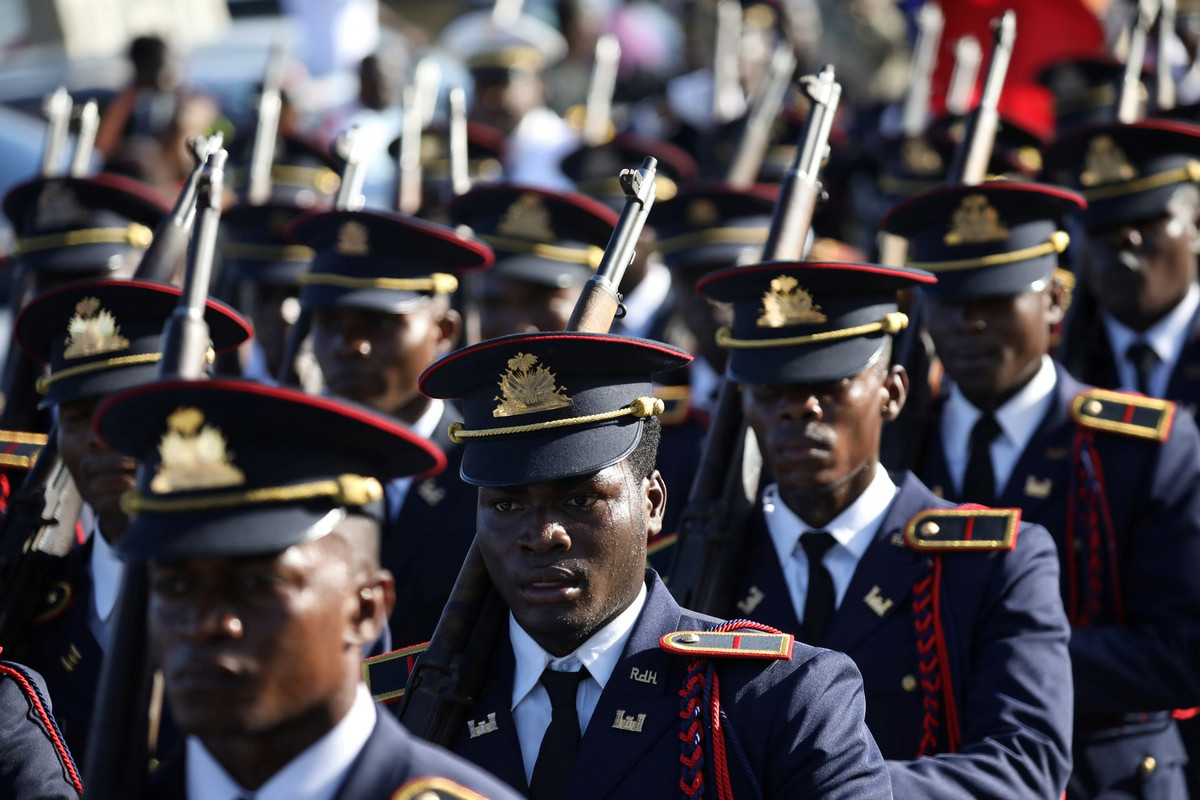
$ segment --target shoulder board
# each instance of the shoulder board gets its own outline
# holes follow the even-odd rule
[[[955,508],[929,509],[912,516],[904,528],[904,543],[913,550],[928,552],[1000,551],[1011,550],[1015,547],[1020,519],[1020,510],[1008,508],[988,508],[981,506],[962,506]]]
[[[787,660],[792,656],[794,637],[790,634],[753,631],[730,631],[726,632],[708,631],[676,631],[660,638],[660,648],[671,653],[690,656],[721,657]]]
[[[1093,388],[1080,393],[1072,401],[1070,411],[1073,421],[1081,427],[1105,431],[1127,436],[1162,442],[1168,439],[1177,404],[1168,400],[1148,397],[1141,395]]]
[[[362,660],[362,672],[363,680],[376,702],[388,704],[398,701],[404,694],[405,688],[418,656],[428,650],[429,642],[406,647]]]
[[[407,782],[393,793],[390,800],[488,800],[485,796],[463,786],[448,778],[442,777],[423,777]]]
[[[665,411],[658,417],[661,425],[672,425],[681,423],[687,418],[690,404],[690,386],[685,385],[655,385],[653,392],[654,396],[664,401]]]
[[[46,444],[48,438],[46,434],[9,430],[0,430],[0,466],[10,467],[25,470],[31,468],[41,450]]]

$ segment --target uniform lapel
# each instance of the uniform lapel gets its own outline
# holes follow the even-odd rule
[[[1085,387],[1069,376],[1061,366],[1055,363],[1057,378],[1052,405],[1015,464],[1007,485],[995,504],[999,507],[1019,508],[1029,517],[1035,519],[1045,517],[1044,507],[1061,503],[1069,484],[1072,459],[1071,421],[1069,415],[1070,401]]]
[[[528,788],[523,759],[515,725],[511,714],[512,692],[515,664],[512,648],[508,638],[506,623],[504,636],[498,643],[491,673],[495,678],[484,687],[477,702],[472,707],[468,725],[491,727],[491,714],[495,715],[494,730],[471,737],[466,729],[462,732],[454,751],[482,767],[506,783],[526,793]]]
[[[775,546],[770,538],[760,504],[753,514],[751,525],[752,550],[748,559],[749,564],[735,608],[730,613],[731,617],[751,619],[787,632],[795,633],[800,631],[800,624]]]
[[[945,403],[940,403],[938,413],[928,427],[929,433],[924,455],[919,466],[921,479],[936,496],[950,498],[958,495],[951,478],[946,460],[941,432],[941,415],[945,408]]]
[[[1191,321],[1182,351],[1169,379],[1166,394],[1167,398],[1176,401],[1195,417],[1197,409],[1197,404],[1200,400],[1200,308]]]

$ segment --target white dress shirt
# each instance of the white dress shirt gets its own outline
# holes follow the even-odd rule
[[[376,707],[365,684],[359,683],[351,709],[332,729],[289,762],[257,790],[252,791],[242,788],[213,757],[197,737],[189,736],[186,741],[186,784],[188,800],[235,800],[242,797],[251,797],[255,800],[331,800],[344,782],[353,764],[373,731],[376,721]]]
[[[1150,373],[1148,384],[1149,394],[1155,397],[1165,397],[1170,377],[1181,354],[1188,336],[1191,321],[1200,305],[1200,286],[1193,281],[1185,296],[1168,314],[1142,333],[1136,332],[1122,324],[1106,312],[1102,311],[1101,316],[1111,347],[1121,389],[1134,391],[1138,389],[1136,369],[1126,356],[1127,349],[1135,342],[1147,343],[1159,358],[1159,362]]]
[[[808,560],[803,548],[798,546],[801,535],[810,531],[828,531],[837,543],[828,550],[822,560],[832,578],[835,592],[836,605],[840,607],[858,563],[878,531],[880,525],[896,494],[896,487],[882,466],[876,465],[874,478],[854,502],[825,526],[814,526],[807,523],[781,501],[777,484],[771,484],[764,491],[762,506],[767,528],[779,559],[798,620],[802,623],[808,584]]]
[[[999,497],[1008,483],[1015,465],[1052,405],[1057,376],[1053,360],[1047,355],[1043,355],[1040,369],[1027,384],[993,414],[1001,430],[989,448],[996,483],[994,496]],[[965,398],[956,386],[952,386],[941,422],[941,432],[944,454],[949,474],[955,485],[961,490],[969,457],[969,445],[972,429],[982,413]]]
[[[586,730],[602,692],[623,652],[634,625],[646,601],[647,592],[644,584],[631,605],[593,635],[571,654],[558,658],[553,657],[536,643],[520,626],[510,612],[509,619],[509,632],[515,659],[515,667],[511,710],[521,750],[527,783],[531,779],[543,737],[551,721],[552,711],[549,695],[540,682],[541,674],[547,666],[556,671],[577,671],[581,666],[589,671],[589,677],[580,682],[576,703],[582,733]]]
[[[86,530],[91,530],[92,547],[89,564],[92,592],[88,625],[102,651],[106,651],[111,630],[112,616],[123,577],[124,565],[100,531],[98,519],[89,505],[84,504],[80,514]]]
[[[432,399],[428,408],[416,422],[409,427],[414,433],[427,439],[431,439],[441,418],[444,408],[444,401],[439,399]],[[402,507],[412,483],[412,476],[407,476],[388,482],[385,492],[387,497],[387,512],[389,516],[398,514]]]

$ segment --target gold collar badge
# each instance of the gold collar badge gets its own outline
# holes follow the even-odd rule
[[[778,328],[800,324],[817,324],[826,322],[827,318],[819,306],[814,304],[812,295],[806,290],[798,285],[798,281],[790,276],[782,275],[770,281],[770,289],[762,295],[762,310],[757,322],[758,327]]]
[[[336,247],[336,252],[341,255],[360,256],[366,256],[370,254],[368,234],[367,228],[362,224],[356,221],[347,221],[339,229]]]
[[[1090,187],[1104,183],[1127,181],[1137,177],[1137,170],[1129,163],[1125,154],[1109,136],[1097,136],[1089,142],[1088,150],[1085,156],[1084,169],[1080,176],[1081,186]]]
[[[522,194],[506,211],[497,226],[496,231],[499,235],[525,239],[540,242],[552,242],[558,240],[551,226],[550,214],[541,196],[533,194]]]
[[[75,315],[69,320],[67,328],[68,336],[64,357],[71,359],[128,349],[129,340],[120,335],[120,328],[111,312],[100,307],[100,301],[95,297],[82,298],[77,304]]]
[[[160,462],[150,486],[152,491],[158,494],[236,486],[246,483],[244,473],[232,463],[225,439],[218,428],[205,424],[203,412],[193,407],[180,407],[167,418],[168,429],[159,443]]]
[[[988,202],[986,196],[979,194],[972,194],[964,197],[958,209],[954,212],[950,230],[944,237],[945,244],[950,245],[974,244],[997,241],[1003,241],[1009,238],[1009,231],[1002,222],[997,211]]]
[[[508,361],[508,368],[499,381],[501,396],[492,398],[501,402],[493,411],[493,417],[507,417],[551,410],[570,406],[572,402],[565,394],[565,387],[557,386],[555,375],[544,366],[539,365],[537,357],[531,354],[519,353]]]

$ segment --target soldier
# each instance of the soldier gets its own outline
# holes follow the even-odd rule
[[[18,664],[0,660],[0,740],[5,744],[0,750],[0,792],[11,800],[77,800],[83,792],[78,770],[57,726],[46,698],[46,689],[40,675]]]
[[[449,405],[422,395],[416,385],[420,372],[453,347],[460,333],[461,317],[450,306],[449,294],[456,289],[458,272],[490,266],[493,256],[486,246],[444,227],[391,213],[334,211],[305,217],[294,224],[290,234],[294,242],[312,248],[315,254],[309,270],[301,276],[301,310],[312,315],[313,350],[330,394],[363,404],[397,419],[446,450],[451,466],[439,476],[416,481],[405,478],[388,485],[388,516],[384,527],[382,564],[396,576],[400,594],[390,630],[394,641],[403,643],[428,641],[475,532],[474,491],[457,476],[461,449],[446,437],[447,426],[458,420],[458,412]]]
[[[684,365],[689,356],[667,345],[612,335],[555,332],[511,335],[459,350],[432,366],[422,377],[421,389],[432,397],[464,398],[464,420],[451,434],[465,444],[461,475],[479,488],[477,541],[492,581],[510,612],[491,658],[490,680],[469,709],[470,721],[453,749],[536,798],[731,796],[854,798],[890,797],[888,781],[877,749],[863,723],[863,700],[857,672],[844,656],[794,644],[790,635],[721,621],[679,608],[653,570],[644,570],[646,539],[661,528],[667,488],[654,466],[661,406],[651,396],[651,374]]]
[[[899,413],[907,395],[907,375],[891,361],[893,336],[908,322],[897,306],[897,291],[934,282],[928,272],[861,264],[771,262],[712,273],[697,288],[711,298],[734,304],[733,325],[718,335],[730,352],[726,376],[741,385],[744,415],[757,440],[770,481],[762,488],[758,510],[746,524],[747,554],[736,611],[752,619],[802,634],[805,642],[847,652],[863,672],[867,722],[887,760],[896,798],[1004,797],[1057,798],[1066,784],[1070,763],[1071,689],[1067,624],[1058,592],[1059,572],[1052,541],[1042,527],[1021,523],[1013,509],[957,508],[937,498],[911,473],[890,474],[878,464],[881,429]]]
[[[1063,316],[1063,287],[1053,278],[1059,255],[1069,242],[1059,220],[1085,206],[1082,197],[1056,186],[1000,183],[942,189],[898,205],[884,222],[888,231],[908,237],[913,260],[940,274],[938,284],[920,289],[929,308],[928,326],[952,388],[932,410],[917,467],[924,481],[948,498],[1020,509],[1024,518],[1045,526],[1055,538],[1063,575],[1062,594],[1072,626],[1070,648],[1075,689],[1074,766],[1068,797],[1186,797],[1181,771],[1185,757],[1169,711],[1200,701],[1196,669],[1200,591],[1193,576],[1200,559],[1200,441],[1193,420],[1168,401],[1095,389],[1078,382],[1050,357],[1051,329]]]
[[[143,462],[137,485],[124,502],[137,516],[119,547],[122,559],[149,562],[149,649],[163,673],[167,703],[187,741],[165,761],[154,781],[152,798],[270,797],[366,800],[422,796],[514,800],[518,795],[478,769],[407,734],[388,714],[379,713],[361,679],[360,652],[384,631],[394,598],[394,578],[379,564],[379,537],[384,508],[384,482],[443,467],[441,451],[394,420],[326,399],[241,381],[164,381],[122,393],[100,408],[97,429],[105,439]]]
[[[95,409],[108,394],[155,380],[163,327],[178,303],[180,289],[167,285],[131,280],[104,280],[68,285],[43,294],[28,305],[14,326],[17,343],[36,361],[50,366],[37,385],[44,405],[56,408],[58,451],[84,502],[82,533],[86,538],[67,555],[36,618],[20,659],[44,676],[67,742],[73,752],[82,756],[86,749],[103,653],[106,649],[123,568],[113,549],[127,532],[129,519],[119,500],[123,492],[133,487],[136,462],[114,449],[92,430]],[[225,305],[210,300],[206,317],[215,351],[227,351],[241,344],[250,334],[244,321]]]

